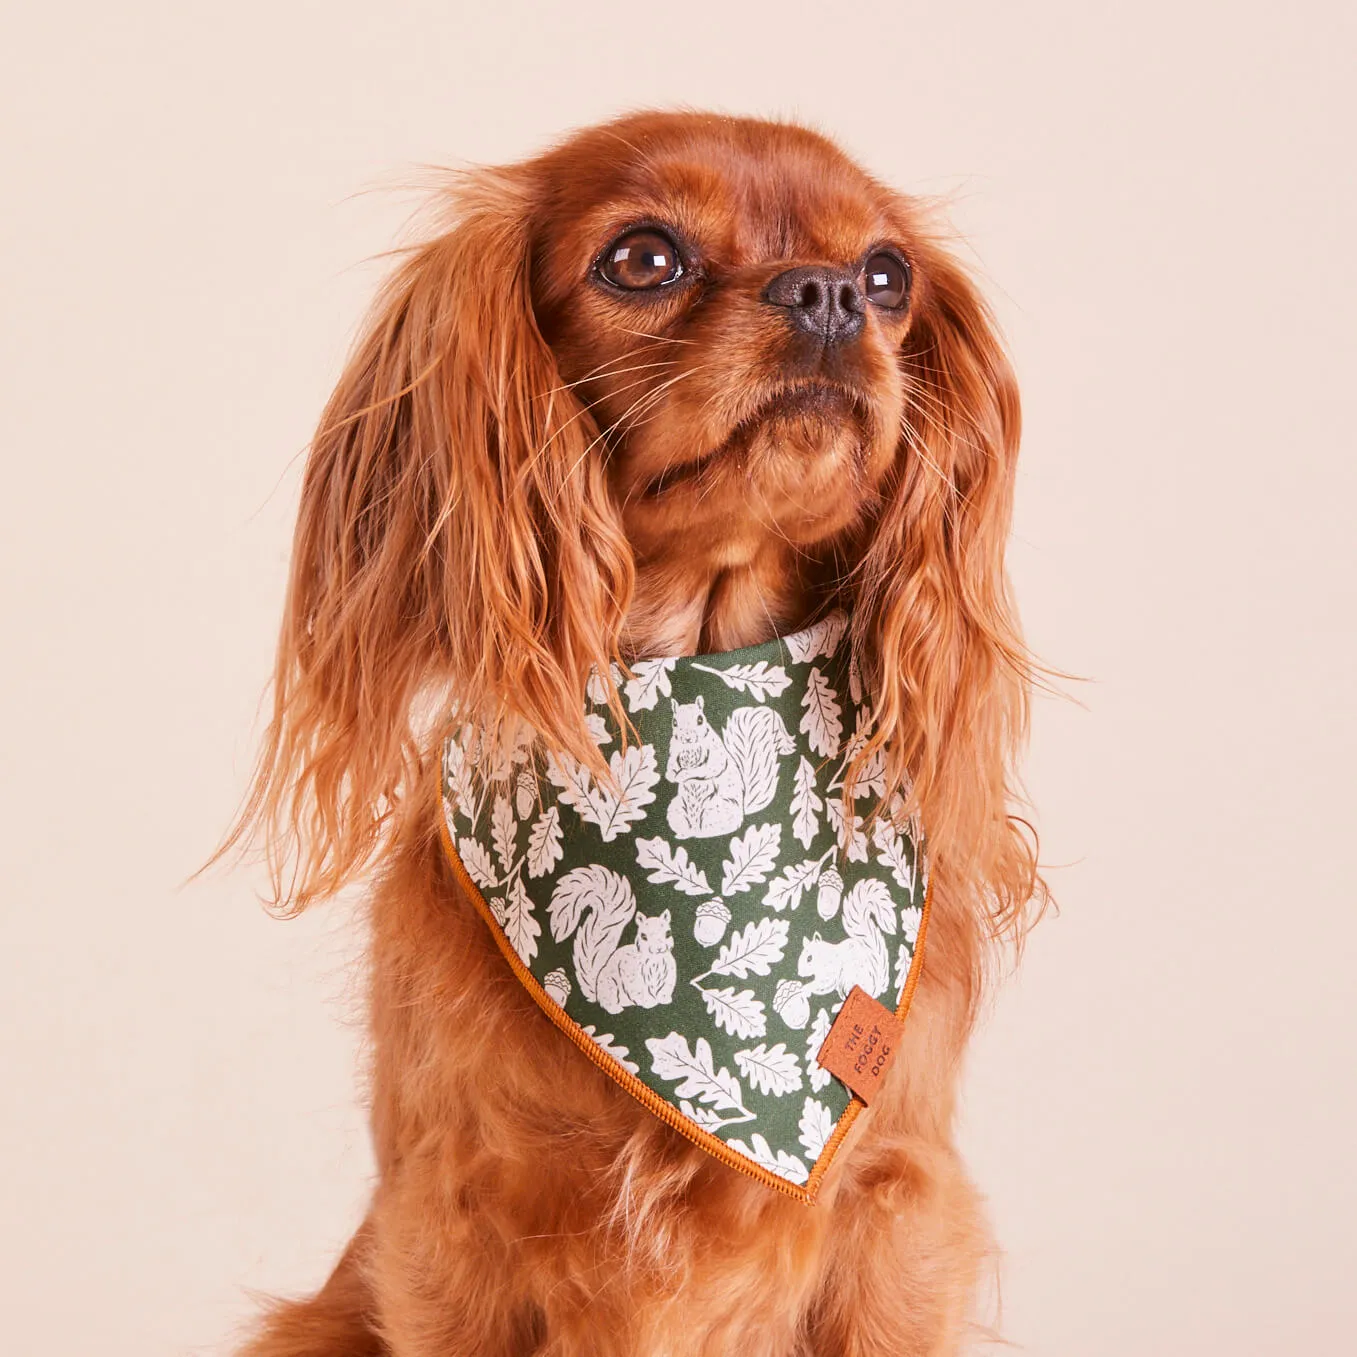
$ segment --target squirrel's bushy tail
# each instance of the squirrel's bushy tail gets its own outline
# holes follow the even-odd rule
[[[890,959],[885,937],[897,933],[896,907],[888,889],[881,880],[867,879],[856,883],[842,902],[842,917],[846,935],[869,949],[871,956],[873,993],[879,995],[885,990],[889,982]]]
[[[599,864],[569,870],[557,883],[548,910],[553,937],[560,942],[574,934],[573,957],[577,981],[584,996],[592,1002],[597,998],[597,979],[603,967],[618,947],[623,931],[636,912],[636,900],[631,887],[624,877]]]
[[[742,787],[743,813],[747,815],[764,809],[772,800],[777,788],[779,759],[794,750],[795,744],[779,713],[769,707],[738,708],[730,717],[721,736],[727,752],[739,773]]]

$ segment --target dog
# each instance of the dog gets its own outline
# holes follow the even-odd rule
[[[1004,574],[1021,416],[1016,382],[989,310],[923,204],[880,184],[823,136],[795,124],[688,112],[643,112],[587,129],[523,163],[462,173],[440,192],[446,216],[394,269],[320,422],[305,473],[266,742],[233,842],[263,843],[280,912],[294,912],[368,877],[372,1132],[378,1177],[368,1214],[316,1296],[272,1306],[244,1351],[254,1357],[584,1357],[950,1355],[962,1343],[991,1238],[952,1138],[959,1067],[995,943],[1020,937],[1043,893],[1031,830],[1015,813],[1014,773],[1033,676]],[[790,1199],[707,1155],[585,1061],[517,983],[444,849],[438,767],[452,712],[496,731],[516,721],[549,748],[598,767],[583,696],[648,657],[721,652],[766,641],[841,609],[877,724],[858,756],[877,758],[882,806],[892,797],[924,826],[930,881],[929,943],[896,1062],[878,1096],[852,1126],[812,1205]]]

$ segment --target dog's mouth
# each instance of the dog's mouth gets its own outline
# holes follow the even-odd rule
[[[870,422],[871,411],[868,403],[858,392],[820,379],[781,388],[766,398],[747,416],[737,424],[717,447],[683,463],[667,467],[646,483],[643,497],[654,498],[700,478],[706,470],[746,447],[755,433],[776,422],[797,419],[818,419],[827,423],[853,421],[863,427]]]

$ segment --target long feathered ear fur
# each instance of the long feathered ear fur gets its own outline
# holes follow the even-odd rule
[[[1010,810],[1016,799],[1012,767],[1026,728],[1034,667],[1020,635],[1003,561],[1010,527],[1021,414],[1016,382],[987,308],[960,267],[941,249],[926,243],[918,260],[917,312],[902,355],[909,383],[899,456],[875,533],[857,572],[853,613],[854,639],[877,700],[878,729],[859,761],[884,752],[887,792],[912,789],[907,806],[921,815],[933,873],[989,918],[994,935],[1021,935],[1030,900],[1045,901],[1029,827]]]
[[[475,173],[451,190],[455,224],[409,253],[379,298],[315,435],[306,470],[274,681],[272,719],[249,797],[226,847],[257,837],[265,844],[276,906],[291,913],[339,889],[370,863],[394,811],[414,792],[453,691],[462,717],[491,723],[520,715],[560,748],[591,764],[599,757],[583,725],[582,697],[591,667],[607,674],[634,579],[629,547],[607,501],[601,459],[587,454],[597,431],[583,407],[561,384],[553,356],[537,330],[528,289],[534,185],[527,168]],[[420,729],[417,713],[435,714]]]

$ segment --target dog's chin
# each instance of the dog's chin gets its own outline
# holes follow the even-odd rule
[[[632,480],[636,492],[625,496],[623,512],[634,546],[647,555],[665,553],[681,541],[685,551],[701,557],[716,556],[729,563],[752,556],[768,542],[787,548],[807,548],[835,537],[861,520],[865,499],[872,496],[882,455],[872,434],[877,424],[867,406],[842,391],[812,390],[766,403],[730,430],[716,447],[668,457],[659,470]]]
[[[824,541],[858,520],[862,508],[860,499],[864,484],[862,470],[871,446],[865,432],[856,421],[842,418],[830,420],[807,412],[774,414],[746,434],[743,462],[746,469],[745,484],[756,493],[762,506],[761,515],[776,524],[784,538],[804,547]]]
[[[732,429],[722,445],[709,455],[713,458],[737,456],[759,452],[775,453],[779,450],[810,463],[841,455],[846,446],[862,446],[870,424],[870,412],[865,401],[845,389],[822,382],[800,384],[770,396]]]
[[[646,482],[643,495],[650,500],[679,496],[685,489],[710,494],[720,481],[737,480],[750,490],[789,490],[800,484],[823,484],[827,476],[850,473],[853,463],[871,440],[872,418],[867,402],[843,389],[826,383],[809,383],[780,391],[759,404],[752,413],[736,423],[715,447],[674,458]]]

